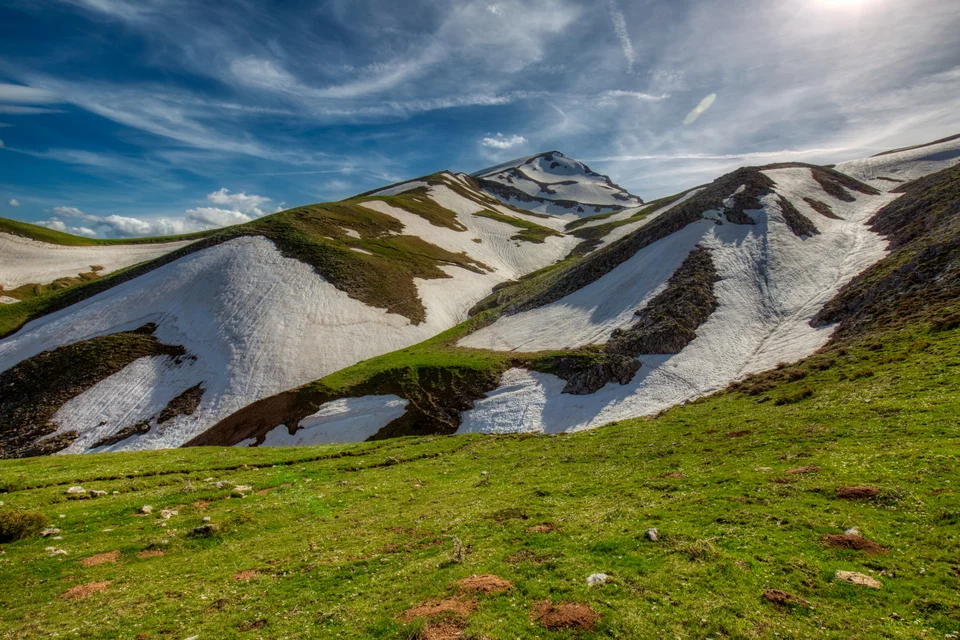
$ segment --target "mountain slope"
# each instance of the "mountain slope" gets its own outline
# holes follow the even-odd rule
[[[484,190],[507,204],[536,212],[555,215],[569,220],[606,212],[615,212],[643,204],[642,199],[629,193],[607,177],[590,170],[587,166],[556,151],[550,151],[501,164],[472,174]]]
[[[34,366],[43,352],[153,324],[160,344],[184,350],[184,357],[161,356],[139,359],[68,399],[40,430],[71,451],[85,451],[106,440],[115,448],[175,447],[252,402],[323,376],[371,357],[422,341],[466,318],[467,311],[495,285],[561,259],[579,240],[534,223],[447,173],[425,178],[426,186],[390,196],[360,198],[335,204],[304,207],[226,229],[133,270],[131,277],[107,279],[85,299],[79,286],[70,305],[37,318],[0,343],[0,372],[11,372],[20,383],[9,395],[26,394],[34,381],[16,368],[32,368],[34,379],[44,371]],[[185,391],[199,386],[204,392],[196,409],[161,423],[160,412]],[[17,423],[15,406],[3,401],[0,416],[7,426]],[[4,455],[19,455],[23,447],[13,447],[10,432],[4,433]],[[144,422],[150,427],[129,431]],[[117,434],[131,434],[115,442]]]

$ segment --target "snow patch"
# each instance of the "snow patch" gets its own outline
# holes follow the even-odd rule
[[[339,399],[323,404],[317,412],[301,420],[299,424],[300,428],[292,437],[285,425],[278,426],[266,434],[265,441],[261,446],[294,446],[363,441],[374,435],[382,428],[405,413],[409,401],[394,395],[383,395]]]

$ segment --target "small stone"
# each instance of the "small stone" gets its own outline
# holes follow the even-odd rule
[[[140,508],[139,513],[144,514],[148,514],[152,513],[153,509],[153,507],[149,505],[145,505]]]
[[[386,466],[387,465],[394,465],[399,464],[400,461],[395,457],[391,456],[388,456],[385,461]]]
[[[121,491],[115,490],[113,492],[112,490],[112,495],[119,495]]]
[[[50,557],[63,556],[69,555],[66,550],[60,549],[53,547],[46,547],[45,550],[49,553]]]
[[[65,519],[65,514],[58,514],[58,518],[61,519]]]
[[[660,538],[659,537],[659,532],[657,528],[648,528],[645,533],[646,537],[653,542],[658,542]]]
[[[209,523],[196,527],[191,530],[191,535],[198,536],[208,536],[213,534],[216,530],[216,526],[210,523]]]
[[[74,495],[85,494],[86,490],[81,486],[73,486],[68,488],[65,492],[66,495]]]
[[[608,575],[603,573],[595,573],[587,577],[587,583],[588,587],[592,587],[596,585],[606,584],[612,577]]]
[[[770,401],[771,397],[769,395],[765,395],[754,402],[757,404],[762,404]]]
[[[202,522],[204,523],[208,523],[212,521],[211,517],[210,516],[206,516],[202,518]]]
[[[756,472],[769,472],[773,470],[771,467],[757,467],[753,470]]]
[[[239,492],[249,492],[253,490],[252,486],[248,485],[237,485],[234,487],[234,491]]]
[[[60,533],[60,529],[54,528],[48,528],[44,530],[40,534],[42,537],[46,537],[58,535]]]
[[[881,589],[882,585],[879,581],[872,577],[861,573],[849,571],[844,571],[838,570],[835,574],[835,579],[855,585],[860,586],[864,586],[877,589]]]
[[[96,498],[103,497],[107,495],[107,492],[102,490],[91,490],[90,493],[91,497]]]
[[[858,527],[854,526],[844,531],[845,536],[846,535],[857,536],[861,535],[860,531]]]
[[[164,509],[160,512],[160,516],[163,520],[167,520],[175,516],[179,515],[178,510]]]

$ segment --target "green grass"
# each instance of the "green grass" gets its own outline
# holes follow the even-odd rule
[[[0,232],[6,233],[48,243],[66,246],[94,246],[162,243],[200,239],[218,233],[221,229],[179,235],[135,238],[109,239],[82,237],[15,220],[0,217]]]
[[[912,324],[762,375],[726,391],[648,419],[631,420],[586,433],[548,437],[430,437],[294,449],[197,449],[0,461],[3,509],[39,511],[61,530],[62,540],[33,538],[4,545],[0,568],[0,638],[133,638],[236,637],[411,638],[421,622],[403,623],[398,614],[428,599],[453,595],[457,578],[490,572],[515,582],[507,594],[477,596],[477,610],[466,619],[466,637],[523,638],[809,638],[942,638],[960,631],[960,542],[956,471],[960,458],[960,330],[931,331],[925,324]],[[594,632],[546,632],[529,618],[536,602],[586,602],[602,615]],[[828,548],[822,538],[853,526],[891,551],[881,556]],[[836,487],[871,484],[882,489],[878,498],[863,503],[836,499]],[[860,571],[881,580],[879,591],[835,582],[835,570]],[[111,580],[107,590],[76,601],[60,598],[71,586]],[[767,588],[786,591],[812,605],[776,606],[761,598]],[[68,500],[65,489],[77,484],[118,494],[90,500]],[[213,485],[209,478],[254,486],[245,499]],[[119,550],[118,562],[84,567],[81,558]],[[188,535],[206,515],[219,529],[209,538]],[[453,535],[469,547],[464,564],[450,563]],[[613,583],[588,589],[584,579],[595,571],[613,575]],[[808,387],[814,394],[780,406],[763,398],[798,397]],[[165,525],[156,515],[162,507],[179,510]],[[256,634],[237,630],[259,619],[267,622]],[[548,534],[528,530],[547,521],[559,528]],[[648,527],[660,529],[660,543],[645,539]],[[816,466],[817,472],[790,475],[789,469]],[[65,549],[69,555],[50,557],[45,546]],[[135,513],[146,503],[156,509],[150,517]],[[140,558],[144,550],[163,550],[164,556]],[[256,573],[245,581],[233,577],[246,569]]]
[[[511,237],[511,239],[536,243],[542,243],[550,236],[562,237],[563,234],[543,226],[521,218],[509,216],[487,210],[473,213],[474,215],[499,221],[521,229],[520,232]]]

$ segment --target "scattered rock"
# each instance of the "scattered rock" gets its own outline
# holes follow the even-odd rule
[[[540,622],[547,630],[556,630],[569,629],[589,631],[594,629],[600,617],[589,605],[581,603],[563,603],[556,605],[547,600],[537,606],[532,615],[532,619]]]
[[[603,573],[594,573],[587,577],[587,583],[588,587],[591,587],[604,584],[611,580],[611,576],[607,574]]]
[[[103,553],[88,557],[81,560],[81,564],[85,567],[91,567],[109,563],[116,563],[120,556],[120,551],[109,552]]]
[[[607,354],[604,361],[596,363],[572,374],[567,379],[567,383],[562,391],[563,394],[586,395],[594,393],[611,381],[616,381],[622,385],[629,383],[642,365],[639,360],[627,355],[615,354]]]
[[[835,574],[835,579],[840,581],[859,586],[864,586],[877,589],[881,589],[882,585],[878,580],[870,576],[861,573],[849,571],[844,571],[838,570]]]
[[[871,555],[887,553],[888,549],[876,543],[858,535],[846,534],[838,535],[834,534],[824,536],[824,541],[829,547],[834,548],[850,549],[854,550],[863,551]]]
[[[212,520],[210,516],[206,516],[202,518],[202,522],[205,523],[210,523]]]
[[[471,601],[467,601],[454,597],[438,600],[429,601],[407,610],[401,614],[402,619],[408,622],[417,618],[428,618],[446,614],[450,614],[464,617],[469,615],[475,609],[475,603]]]
[[[462,564],[465,560],[465,550],[461,541],[457,536],[452,536],[452,549],[450,562],[457,564]]]
[[[653,542],[657,542],[660,540],[658,528],[648,528],[645,532],[646,537]]]
[[[63,556],[68,555],[68,551],[54,547],[46,547],[44,551],[49,553],[50,557]]]
[[[821,467],[814,465],[808,465],[804,466],[793,468],[786,471],[786,473],[791,475],[806,474],[815,473],[820,471]]]
[[[810,602],[784,591],[773,589],[768,589],[761,595],[764,599],[778,606],[797,606],[795,605],[811,606]]]
[[[91,490],[90,493],[91,497],[96,498],[103,497],[107,496],[107,492],[102,490]]]
[[[755,401],[756,404],[762,404],[768,402],[772,399],[770,395],[765,395]]]
[[[838,487],[835,492],[837,499],[855,500],[870,500],[877,496],[881,491],[879,487],[867,486],[850,486],[848,487]]]
[[[95,593],[102,592],[108,588],[112,581],[95,581],[88,583],[74,586],[62,594],[61,598],[68,600],[75,600],[85,598]]]
[[[844,534],[847,535],[856,536],[860,536],[861,533],[858,527],[853,527],[844,531]]]
[[[253,490],[252,486],[248,485],[238,485],[234,486],[234,491],[241,492],[249,492]]]
[[[40,532],[40,535],[43,537],[55,536],[60,534],[61,530],[56,528],[47,528]]]
[[[163,509],[160,513],[160,517],[164,520],[168,520],[173,517],[178,516],[179,514],[178,510],[168,509]]]
[[[146,515],[152,513],[153,511],[153,507],[149,505],[144,505],[139,509],[139,513]]]
[[[73,486],[68,488],[65,492],[66,495],[76,495],[85,494],[86,490],[81,486]]]
[[[399,464],[400,462],[397,458],[392,456],[388,456],[385,460],[384,464],[389,466]]]

